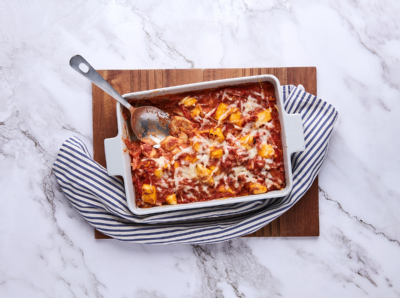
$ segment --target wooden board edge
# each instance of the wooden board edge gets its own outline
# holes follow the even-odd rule
[[[94,237],[96,240],[103,239],[115,239],[102,233],[95,228],[94,229]]]
[[[251,236],[261,231],[261,234],[265,234],[263,230],[265,227],[253,233],[243,236],[244,237],[283,237],[314,237],[320,235],[319,222],[319,203],[317,199],[317,205],[318,229],[313,234],[295,235],[288,235],[284,236],[279,234],[280,228],[280,220],[279,222],[280,217],[276,219],[277,224],[276,225],[277,231],[274,232],[272,226],[269,227],[269,235],[257,235]],[[307,72],[314,73],[315,77],[315,82],[317,78],[316,72],[317,74],[317,67],[291,67],[287,68],[283,67],[280,68],[276,67],[275,70],[278,69],[280,70],[287,69],[288,82],[290,81],[289,77],[294,71],[306,68]],[[106,235],[95,229],[95,239],[114,239]],[[236,68],[227,68],[223,70],[233,70]],[[252,73],[252,75],[256,75],[261,73]],[[313,93],[314,90],[309,90],[310,93]],[[318,177],[316,177],[317,184],[318,186]],[[315,84],[315,95],[316,93],[316,82]],[[202,69],[202,71],[207,70],[211,70],[209,69]],[[253,67],[252,70],[253,72]],[[267,69],[269,68],[264,68]]]

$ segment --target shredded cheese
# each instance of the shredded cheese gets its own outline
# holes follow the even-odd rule
[[[162,201],[167,195],[175,195],[178,203],[204,200],[206,194],[210,194],[215,198],[224,198],[240,195],[241,189],[247,194],[255,184],[262,185],[261,189],[281,189],[285,187],[285,179],[282,175],[283,169],[282,156],[268,156],[262,153],[263,146],[268,145],[277,153],[281,155],[281,145],[276,143],[276,135],[271,137],[278,120],[275,105],[268,104],[268,97],[273,95],[273,87],[263,88],[263,83],[256,83],[243,92],[234,88],[223,88],[219,90],[203,91],[212,94],[211,98],[204,100],[202,93],[181,97],[179,103],[185,106],[187,120],[174,123],[170,121],[173,128],[172,136],[178,137],[178,132],[182,131],[186,136],[174,152],[163,151],[154,158],[141,157],[140,167],[134,170],[136,179],[149,175],[154,172],[146,167],[156,167],[162,170],[161,175],[157,174],[156,179],[150,179],[150,183],[155,183],[155,188]],[[195,108],[199,109],[199,104],[202,110],[208,113],[191,113]],[[151,165],[144,162],[153,161]],[[176,107],[171,108],[172,114]],[[157,205],[165,203],[161,201]]]

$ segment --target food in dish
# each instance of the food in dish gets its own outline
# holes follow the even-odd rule
[[[143,208],[165,205],[173,205],[265,193],[274,190],[282,190],[286,185],[282,152],[281,129],[274,87],[270,82],[262,82],[173,95],[152,98],[150,104],[167,112],[171,115],[170,134],[161,144],[161,148],[154,148],[155,142],[150,139],[134,142],[127,139],[124,140],[130,155],[133,181],[135,188],[137,206]]]

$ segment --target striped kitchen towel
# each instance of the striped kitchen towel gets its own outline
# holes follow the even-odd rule
[[[185,243],[189,244],[214,243],[228,240],[251,233],[261,228],[284,213],[296,203],[311,186],[321,167],[327,153],[329,141],[338,113],[333,106],[311,94],[305,92],[303,88],[290,85],[283,87],[283,99],[287,113],[298,113],[302,115],[305,139],[305,150],[292,155],[291,159],[293,171],[293,190],[288,196],[279,198],[197,209],[146,215],[136,215],[130,212],[127,205],[123,183],[117,178],[108,176],[106,169],[93,160],[84,144],[76,136],[65,141],[60,150],[56,161],[53,166],[56,178],[67,198],[78,211],[90,224],[103,233],[119,240],[140,243],[162,244]]]

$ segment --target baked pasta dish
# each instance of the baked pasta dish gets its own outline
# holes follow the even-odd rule
[[[146,102],[169,113],[171,119],[169,136],[161,142],[161,148],[154,148],[155,142],[149,138],[133,143],[129,139],[124,140],[130,155],[133,181],[135,188],[137,206],[143,208],[165,205],[181,204],[265,193],[274,190],[282,190],[286,185],[283,160],[280,122],[273,84],[264,82],[208,90],[153,98]]]

